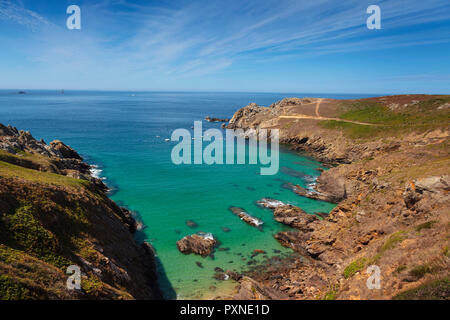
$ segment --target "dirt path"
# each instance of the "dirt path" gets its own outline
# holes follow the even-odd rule
[[[302,119],[321,120],[330,120],[344,122],[362,125],[373,126],[384,126],[381,124],[377,124],[361,122],[337,118],[323,117],[319,116],[299,115],[291,115],[287,116],[279,116],[279,118],[294,119]]]
[[[343,119],[330,117],[324,117],[320,116],[319,110],[321,102],[323,101],[323,99],[319,99],[316,104],[315,111],[316,116],[313,116],[301,114],[291,115],[279,116],[279,118],[294,119],[301,119],[322,120],[329,120],[338,121],[356,124],[360,125],[373,126],[383,126],[382,124],[378,124],[368,123]]]
[[[319,117],[320,117],[319,110],[320,105],[323,99],[322,98],[318,100],[316,105],[315,112],[316,116]]]

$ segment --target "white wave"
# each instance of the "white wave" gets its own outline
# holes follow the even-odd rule
[[[276,207],[283,206],[286,204],[281,201],[277,200],[272,200],[264,199],[261,201],[265,201],[266,204],[270,206]]]
[[[91,176],[98,179],[104,180],[106,179],[105,177],[101,177],[101,173],[104,171],[101,169],[96,165],[91,165],[90,172]]]
[[[203,233],[205,234],[200,234],[200,236],[201,236],[206,240],[214,240],[214,235],[213,237],[212,233]]]

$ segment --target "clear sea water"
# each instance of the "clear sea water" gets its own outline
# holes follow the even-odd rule
[[[236,110],[252,102],[262,105],[268,105],[285,97],[305,97],[356,98],[367,97],[360,95],[248,93],[129,92],[109,92],[67,91],[63,94],[57,91],[29,91],[23,95],[14,94],[19,90],[0,90],[0,123],[13,125],[20,129],[29,130],[35,138],[49,142],[55,139],[60,139],[80,152],[89,163],[98,165],[102,176],[112,190],[110,198],[136,212],[145,226],[138,240],[147,240],[155,247],[159,261],[160,283],[167,298],[199,298],[214,295],[226,284],[214,279],[214,268],[241,271],[246,269],[254,249],[265,250],[268,256],[292,253],[289,249],[281,247],[273,237],[276,232],[289,229],[273,220],[271,211],[258,208],[254,202],[266,196],[297,205],[309,212],[327,212],[334,208],[332,204],[303,198],[280,186],[286,181],[306,186],[310,179],[285,173],[291,169],[317,178],[320,163],[282,147],[280,155],[280,172],[273,176],[263,176],[259,174],[260,165],[174,165],[171,161],[171,150],[176,143],[165,141],[177,127],[191,129],[195,122],[208,116],[219,117],[231,117]],[[204,258],[194,255],[183,255],[177,250],[176,241],[187,235],[198,231],[211,232],[222,243],[221,247],[230,249],[216,252],[213,257]],[[230,206],[240,207],[265,222],[262,231],[247,225],[229,211]],[[203,121],[203,129],[220,128],[220,124]],[[185,225],[188,219],[196,222],[198,227],[193,229]],[[259,261],[264,257],[260,255],[254,258]],[[230,228],[228,233],[222,228]]]

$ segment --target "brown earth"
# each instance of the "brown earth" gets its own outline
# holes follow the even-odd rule
[[[355,100],[305,99],[287,98],[266,108],[252,104],[236,112],[226,127],[245,130],[247,136],[254,136],[262,129],[280,129],[280,141],[331,166],[317,179],[315,190],[310,191],[294,185],[286,186],[299,195],[338,203],[325,219],[305,219],[304,210],[290,206],[266,207],[273,210],[275,219],[293,227],[292,231],[278,233],[274,237],[283,245],[300,253],[303,258],[294,258],[288,263],[273,264],[270,260],[267,266],[257,268],[248,275],[237,298],[242,296],[251,297],[248,292],[259,292],[251,298],[270,299],[283,295],[295,299],[449,299],[450,293],[449,279],[450,175],[449,136],[450,130],[449,96],[404,95]],[[366,283],[370,275],[366,272],[371,264],[381,268],[380,289],[369,289]]]
[[[90,166],[83,162],[77,152],[60,141],[55,141],[48,145],[44,142],[35,140],[30,133],[0,124],[0,300],[45,299],[161,299],[162,295],[157,283],[155,257],[152,247],[147,243],[140,245],[135,243],[133,234],[137,228],[137,224],[131,212],[118,206],[106,196],[107,187],[99,180],[89,174]],[[67,267],[77,265],[81,271],[81,289],[71,290],[65,285],[70,275],[66,273]]]

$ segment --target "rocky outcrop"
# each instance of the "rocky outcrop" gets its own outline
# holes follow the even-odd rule
[[[319,221],[318,218],[314,215],[307,213],[299,207],[284,203],[278,200],[273,199],[269,198],[264,198],[257,201],[257,204],[262,207],[267,208],[273,211],[274,219],[279,222],[303,231],[304,232],[309,232],[313,231],[313,222]]]
[[[48,146],[43,140],[39,141],[34,138],[28,131],[18,130],[14,127],[0,124],[0,149],[12,155],[18,155],[19,157],[10,156],[6,154],[0,154],[0,160],[28,168],[42,171],[46,171],[92,182],[98,187],[106,191],[107,187],[102,180],[92,176],[90,171],[93,167],[83,161],[83,159],[75,150],[58,140],[52,141]],[[30,159],[20,153],[35,155],[38,157],[43,157],[44,161],[36,161],[36,159]]]
[[[285,300],[289,297],[283,294],[278,291],[268,288],[259,283],[253,279],[248,277],[245,277],[240,280],[240,287],[238,293],[232,299],[239,300]]]
[[[269,198],[263,198],[257,201],[256,200],[256,204],[261,207],[273,210],[274,209],[281,206],[286,206],[287,204],[281,201],[275,199]]]
[[[256,227],[260,229],[262,228],[263,223],[264,222],[259,219],[254,217],[247,213],[244,209],[237,207],[230,207],[229,210],[234,214],[240,218],[241,220],[250,225]]]
[[[209,122],[227,122],[231,119],[227,118],[221,118],[211,117],[207,116],[206,118],[205,116],[205,120]]]
[[[215,248],[218,243],[217,241],[211,233],[203,233],[201,232],[196,234],[186,236],[177,242],[176,244],[180,252],[184,254],[189,254],[194,253],[205,257],[212,254]]]
[[[244,129],[251,127],[255,127],[261,122],[258,122],[258,118],[265,115],[269,114],[270,112],[269,108],[259,106],[255,103],[251,103],[245,107],[238,110],[233,116],[226,127],[229,129],[245,128]]]
[[[58,140],[53,140],[55,141],[50,142],[50,146],[54,151],[59,153],[60,154],[62,158],[83,160],[83,158],[73,149],[62,142]]]
[[[304,197],[338,204],[329,214],[319,214],[323,219],[305,213],[299,208],[268,198],[257,201],[257,205],[273,210],[276,221],[292,226],[294,230],[281,232],[273,236],[284,246],[292,249],[302,256],[297,259],[280,258],[280,263],[273,261],[254,272],[246,273],[261,289],[270,288],[296,299],[382,299],[409,297],[442,299],[449,290],[441,287],[448,282],[450,260],[448,250],[450,200],[449,193],[448,127],[442,119],[448,119],[448,96],[407,95],[344,102],[326,99],[317,111],[315,102],[307,105],[299,99],[285,99],[266,108],[250,105],[236,112],[230,122],[232,128],[257,131],[263,128],[280,128],[280,142],[289,144],[295,150],[308,153],[329,166],[330,170],[321,170],[321,175],[306,187],[286,182],[282,186]],[[319,116],[337,118],[349,108],[374,107],[373,102],[379,103],[381,111],[407,112],[409,116],[415,112],[421,120],[431,109],[435,118],[440,116],[439,127],[434,124],[428,131],[422,130],[423,122],[404,131],[399,129],[391,135],[388,127],[373,131],[370,126],[356,128],[354,124],[349,125],[349,130],[337,123],[324,123]],[[366,284],[368,278],[367,267],[377,265],[381,271],[381,289],[371,291]],[[365,131],[375,133],[356,138],[351,136]],[[262,295],[247,294],[247,299],[266,298]],[[243,288],[249,287],[253,294],[257,289],[241,281]],[[286,174],[298,176],[298,173],[284,170]],[[394,100],[396,108],[391,107]]]
[[[129,210],[120,207],[108,198],[103,183],[89,175],[90,166],[82,161],[77,152],[59,141],[49,146],[42,141],[36,141],[28,132],[20,131],[13,127],[0,125],[0,221],[0,272],[2,276],[0,288],[0,299],[162,299],[162,294],[158,286],[155,252],[149,243],[138,245],[133,238],[138,224]],[[72,290],[66,286],[68,275],[65,268],[71,265],[79,267],[81,272],[81,288]]]
[[[310,232],[314,230],[312,223],[318,221],[318,219],[315,215],[309,214],[304,211],[300,208],[292,205],[287,205],[285,206],[279,206],[275,208],[273,212],[275,220],[279,222],[295,228],[300,230],[304,232]]]
[[[306,189],[302,187],[299,185],[295,185],[291,183],[284,183],[283,187],[291,190],[300,196],[316,200],[319,200],[332,203],[337,203],[342,200],[343,200],[346,195],[344,189],[342,193],[340,189],[337,193],[320,193],[313,189]]]

